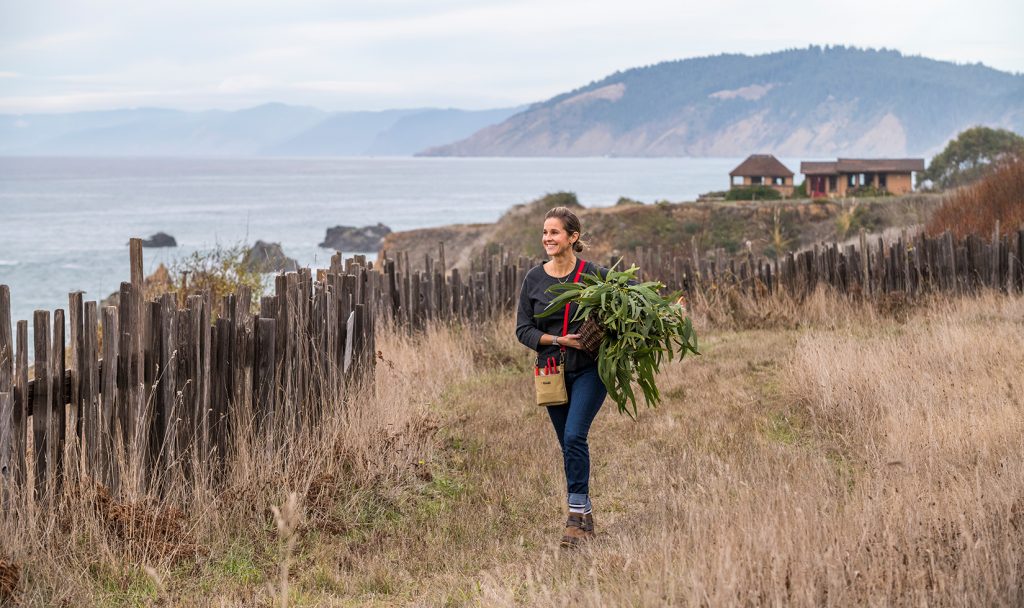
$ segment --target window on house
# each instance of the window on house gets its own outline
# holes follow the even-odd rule
[[[759,185],[763,183],[763,178],[760,176],[753,176],[755,177],[751,177],[751,183],[754,184]]]
[[[887,174],[881,172],[878,177],[879,188],[883,189],[887,188]]]
[[[837,188],[837,184],[838,180],[837,176],[833,175],[828,177],[828,187],[829,191],[835,191]]]
[[[773,180],[773,184],[776,185],[784,185],[784,178],[780,177],[774,177]]]

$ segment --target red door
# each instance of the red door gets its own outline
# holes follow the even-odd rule
[[[826,184],[825,176],[811,176],[810,180],[811,184],[811,194],[812,198],[823,197],[827,194],[825,190]]]

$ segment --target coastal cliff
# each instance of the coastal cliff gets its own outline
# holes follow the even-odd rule
[[[390,233],[383,241],[382,252],[407,251],[413,267],[422,267],[425,254],[436,258],[440,242],[444,243],[447,268],[468,268],[473,257],[503,249],[541,259],[540,231],[545,213],[554,206],[568,206],[578,214],[584,227],[583,239],[588,243],[583,257],[604,263],[612,257],[639,247],[661,247],[667,252],[690,254],[695,245],[701,251],[721,248],[733,254],[747,249],[756,255],[775,256],[823,242],[853,238],[863,229],[870,234],[913,227],[925,222],[941,199],[938,195],[916,194],[907,196],[819,201],[799,200],[744,202],[691,202],[643,204],[624,199],[616,206],[588,208],[581,205],[573,193],[560,192],[546,195],[532,202],[511,207],[496,223],[455,225]]]

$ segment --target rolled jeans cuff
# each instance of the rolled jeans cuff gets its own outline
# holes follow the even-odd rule
[[[588,494],[578,493],[568,493],[568,504],[571,506],[578,506],[591,507],[590,500]]]

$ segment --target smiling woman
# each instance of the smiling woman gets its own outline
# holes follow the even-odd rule
[[[607,396],[607,391],[598,374],[596,360],[581,347],[577,332],[583,321],[573,321],[577,304],[567,304],[563,313],[537,318],[549,305],[553,296],[546,290],[553,285],[576,281],[585,273],[607,275],[608,270],[576,257],[584,249],[580,219],[567,207],[555,207],[546,214],[542,232],[542,243],[549,261],[529,270],[522,286],[517,316],[516,334],[520,342],[538,353],[538,362],[535,373],[538,377],[543,373],[552,376],[552,381],[565,386],[564,397],[553,402],[539,399],[538,403],[546,406],[562,451],[567,487],[569,513],[561,543],[563,547],[573,547],[594,536],[592,506],[589,495],[590,459],[587,438],[591,424]],[[540,366],[541,360],[560,363]]]

